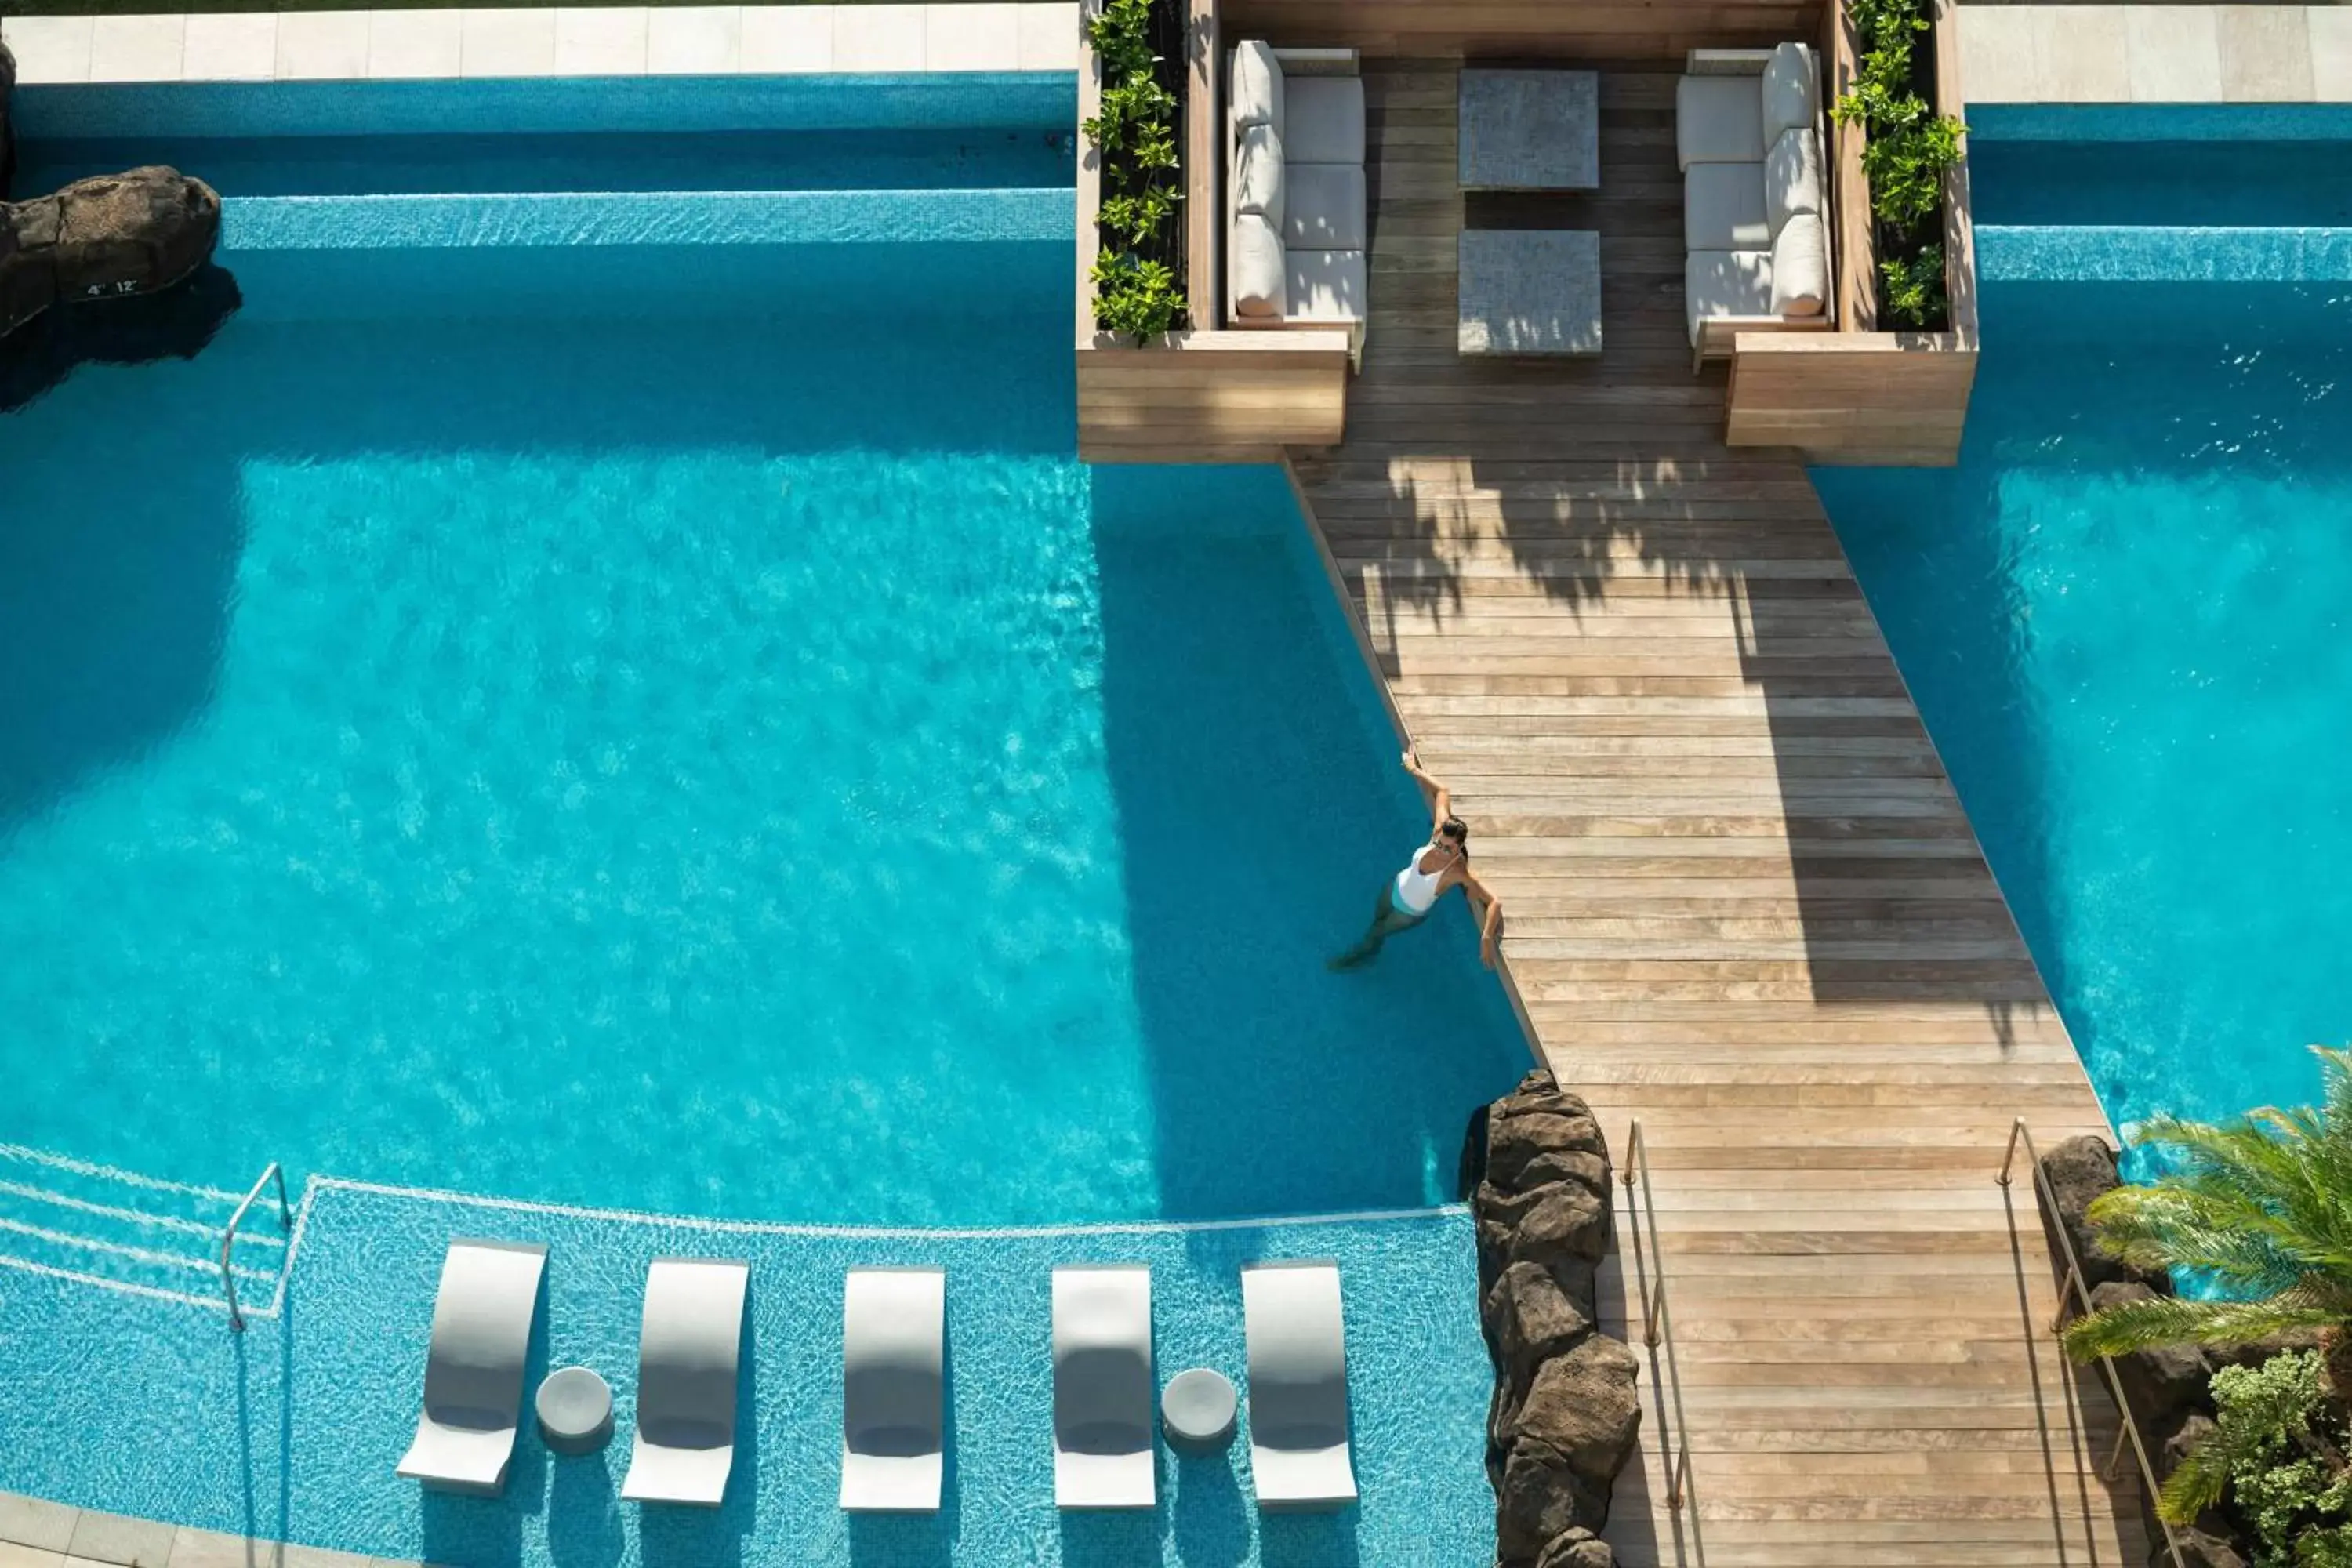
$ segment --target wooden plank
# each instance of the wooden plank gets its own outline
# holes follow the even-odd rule
[[[2099,1479],[2116,1415],[2063,1363],[2047,1331],[2054,1279],[2028,1194],[1993,1182],[2012,1117],[2026,1115],[2044,1142],[2107,1124],[1808,480],[1790,451],[1726,445],[1727,375],[1691,377],[1672,284],[1646,241],[1680,233],[1670,117],[1672,70],[1602,75],[1603,182],[1631,195],[1591,208],[1601,233],[1609,349],[1597,364],[1497,365],[1453,353],[1454,67],[1442,61],[1368,62],[1376,231],[1411,225],[1412,271],[1374,271],[1369,350],[1338,447],[1289,459],[1310,528],[1399,729],[1455,791],[1485,879],[1505,902],[1504,980],[1536,1051],[1589,1097],[1612,1139],[1642,1118],[1672,1303],[1680,1412],[1645,1379],[1642,1456],[1620,1480],[1607,1535],[1623,1564],[1769,1568],[2008,1568],[2147,1562],[2135,1497]],[[1751,388],[1831,390],[1840,429],[1928,425],[1974,370],[1965,344],[1871,334],[1861,344],[1781,338],[1748,372]],[[1630,1202],[1601,1277],[1603,1320],[1622,1330],[1640,1321]],[[1667,1507],[1664,1446],[1688,1416],[1690,1505]],[[1313,16],[1306,5],[1223,0],[1230,12]],[[1419,25],[1378,4],[1349,10],[1401,29]],[[1499,12],[1432,4],[1430,11],[1494,26]],[[1654,335],[1617,328],[1655,313]]]

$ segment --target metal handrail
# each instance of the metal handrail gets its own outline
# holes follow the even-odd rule
[[[1669,1509],[1679,1514],[1690,1495],[1691,1455],[1688,1423],[1685,1414],[1666,1294],[1663,1258],[1658,1239],[1654,1196],[1641,1120],[1632,1120],[1621,1178],[1629,1194],[1639,1184],[1643,1201],[1633,1219],[1636,1258],[1646,1265],[1636,1282],[1644,1318],[1644,1340],[1655,1364],[1662,1344],[1675,1430],[1663,1441],[1669,1455]],[[1646,1220],[1646,1251],[1643,1231]]]
[[[2050,1329],[2054,1336],[2063,1331],[2076,1305],[2084,1315],[2093,1310],[2086,1284],[2071,1237],[2060,1215],[2057,1200],[2024,1118],[2015,1118],[2005,1157],[1997,1182],[2009,1188],[2016,1153],[2021,1142],[2033,1169],[2037,1193],[2047,1212],[2048,1228],[2056,1235],[2066,1265],[2059,1305]],[[2147,1492],[2149,1513],[2157,1520],[2174,1568],[2186,1568],[2172,1526],[2156,1507],[2159,1487],[2144,1440],[2111,1356],[2097,1357],[2119,1416],[2121,1429],[2115,1447],[2101,1472],[2104,1480],[2113,1484],[2126,1439],[2135,1452]]]
[[[220,1267],[228,1310],[229,1325],[233,1331],[241,1332],[247,1327],[238,1304],[231,1262],[231,1257],[236,1232],[250,1207],[259,1197],[265,1186],[276,1181],[282,1228],[290,1230],[292,1218],[281,1166],[274,1161],[268,1165],[232,1215],[225,1229],[220,1254]]]

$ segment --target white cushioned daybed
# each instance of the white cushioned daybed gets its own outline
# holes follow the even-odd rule
[[[1833,316],[1820,80],[1815,53],[1802,43],[1786,42],[1770,50],[1694,50],[1676,88],[1676,156],[1685,177],[1685,310],[1696,370],[1704,358],[1727,356],[1738,331],[1827,329]]]
[[[1351,353],[1360,353],[1368,309],[1365,100],[1353,49],[1278,49],[1251,39],[1232,50],[1227,102],[1227,308],[1230,325],[1239,328],[1344,328],[1350,332]]]

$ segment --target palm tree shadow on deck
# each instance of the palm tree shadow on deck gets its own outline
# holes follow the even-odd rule
[[[2042,830],[2043,783],[2011,605],[1999,594],[1955,595],[1938,602],[1933,627],[1905,627],[1959,674],[1941,691],[1970,744],[1956,773],[1981,836],[1999,843],[2016,924],[1984,879],[1970,817],[1958,812],[1901,672],[1874,629],[1853,616],[1859,595],[1802,468],[1779,452],[1717,452],[1567,465],[1587,472],[1552,487],[1527,480],[1525,464],[1435,457],[1401,461],[1391,489],[1418,527],[1385,526],[1376,571],[1355,566],[1349,581],[1388,675],[1397,676],[1399,637],[1412,621],[1444,622],[1461,613],[1468,574],[1506,574],[1530,595],[1578,616],[1639,609],[1629,595],[1720,603],[1737,650],[1736,668],[1695,660],[1689,672],[1574,678],[1576,695],[1757,700],[1770,742],[1777,795],[1742,824],[1737,798],[1715,804],[1727,835],[1784,827],[1803,945],[1805,994],[1824,1004],[1930,1000],[1979,1005],[2006,1039],[2018,1014],[2045,1005],[2042,987],[2015,933],[2019,925],[2046,962],[2052,994],[2063,994],[2054,891]],[[1880,505],[1930,505],[1948,521],[1938,566],[1972,584],[1999,580],[1997,499],[1958,476],[1905,474],[1885,487]],[[1568,678],[1509,677],[1525,694],[1570,689]],[[1867,507],[1853,508],[1851,526],[1872,526]]]
[[[1724,446],[1725,366],[1692,375],[1683,343],[1680,176],[1674,163],[1673,74],[1601,63],[1601,192],[1575,197],[1430,197],[1414,185],[1385,197],[1379,138],[1368,174],[1375,220],[1440,224],[1450,210],[1473,226],[1594,227],[1602,236],[1604,353],[1586,362],[1443,358],[1431,328],[1451,321],[1449,291],[1414,275],[1383,274],[1408,300],[1373,322],[1364,383],[1430,389],[1408,420],[1388,401],[1351,407],[1350,442],[1380,441],[1370,453],[1342,448],[1306,465],[1311,491],[1385,669],[1396,677],[1400,633],[1461,616],[1474,578],[1483,601],[1521,594],[1580,616],[1641,595],[1717,600],[1732,624],[1738,662],[1578,680],[1577,696],[1748,699],[1760,707],[1778,789],[1769,807],[1726,797],[1708,812],[1727,834],[1784,831],[1802,961],[1766,960],[1726,977],[1829,1004],[1927,999],[1981,1007],[2001,1039],[2043,993],[2003,910],[1984,883],[1966,819],[1954,810],[1897,669],[1874,636],[1854,635],[1853,588],[1806,471],[1790,452]],[[2037,817],[2042,790],[2007,602],[1980,593],[1941,604],[1932,646],[1967,669],[1965,792],[2005,848],[2001,870],[2027,937],[2054,963],[2053,891]],[[1980,584],[1998,577],[1997,499],[1966,481],[1906,475],[1893,504],[1941,506],[1952,521],[1948,567]],[[1487,689],[1469,677],[1423,679],[1423,691]],[[1514,681],[1527,694],[1568,687],[1529,675]],[[1411,98],[1396,111],[1405,122],[1432,111]],[[1421,159],[1416,134],[1395,155]]]

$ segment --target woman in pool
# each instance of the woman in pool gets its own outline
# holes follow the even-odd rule
[[[1433,813],[1432,838],[1381,890],[1368,931],[1356,945],[1329,963],[1333,970],[1350,969],[1374,957],[1391,935],[1421,923],[1445,892],[1458,886],[1481,917],[1480,949],[1483,961],[1491,968],[1496,963],[1500,918],[1500,902],[1475,878],[1467,866],[1466,825],[1451,814],[1450,791],[1421,767],[1412,749],[1402,752],[1402,765],[1428,796]]]

